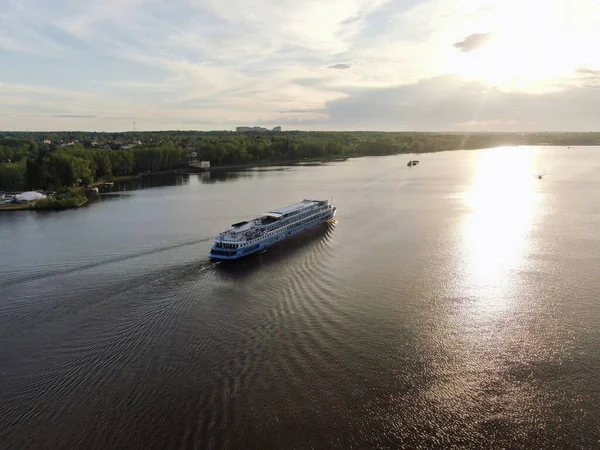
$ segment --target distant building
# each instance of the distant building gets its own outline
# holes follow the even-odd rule
[[[241,127],[236,127],[236,132],[242,133],[245,132],[266,132],[271,131],[266,128],[256,126],[252,127],[243,126]]]
[[[188,160],[188,166],[203,170],[203,171],[210,170],[210,161],[209,161]]]
[[[281,126],[277,126],[273,128],[272,131],[275,132],[281,132]]]
[[[46,144],[50,144],[52,143],[51,140],[47,139],[43,140],[43,143]]]

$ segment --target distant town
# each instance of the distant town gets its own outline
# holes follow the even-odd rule
[[[40,132],[31,134],[36,136],[36,141],[42,144],[49,145],[53,144],[62,148],[80,145],[86,148],[113,150],[130,150],[137,146],[142,145],[142,141],[140,139],[128,136],[122,136],[125,138],[119,140],[107,139],[113,133],[76,133],[78,134],[89,135],[82,139],[64,140],[65,135],[74,134],[72,133],[46,133]],[[235,133],[251,134],[256,133],[260,134],[269,133],[282,133],[282,126],[276,126],[271,129],[258,126],[240,126],[235,129]],[[52,139],[43,136],[46,134],[55,134],[61,137]],[[138,135],[155,134],[151,132],[133,132],[134,135]],[[151,138],[143,143],[151,142],[155,139]],[[118,134],[128,135],[132,132],[126,132]],[[11,162],[9,161],[4,161],[0,160],[0,162]],[[228,133],[226,131],[217,133]]]

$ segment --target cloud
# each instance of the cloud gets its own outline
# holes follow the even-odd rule
[[[98,116],[95,114],[53,114],[50,116],[54,117],[63,118],[71,118],[80,119],[93,118]]]
[[[463,40],[452,45],[457,48],[462,52],[470,52],[478,49],[484,46],[489,42],[493,35],[492,33],[475,33],[468,36]]]
[[[175,84],[175,83],[170,84],[157,82],[146,82],[123,80],[118,81],[98,81],[97,84],[114,88],[121,90],[134,91],[138,91],[155,92],[159,91],[164,92],[175,92],[179,90]]]
[[[93,114],[50,114],[36,113],[30,114],[8,113],[0,113],[1,116],[8,117],[33,118],[31,117],[42,118],[55,118],[78,119],[88,119],[98,117],[97,115]]]
[[[48,86],[34,84],[14,83],[8,83],[0,80],[0,95],[4,94],[13,95],[21,95],[27,97],[31,97],[35,98],[46,97],[58,99],[74,99],[89,102],[100,99],[100,97],[92,93],[85,91],[81,91],[74,89],[65,89]]]
[[[307,113],[323,113],[326,111],[325,108],[307,108],[303,109],[299,108],[301,109],[294,109],[278,111],[278,113],[282,114],[286,114]]]
[[[587,131],[597,129],[597,118],[600,90],[571,86],[562,91],[541,95],[518,92],[507,92],[487,87],[479,82],[466,82],[459,78],[446,76],[423,80],[414,84],[389,88],[373,89],[357,89],[344,98],[327,102],[325,109],[327,120],[322,122],[329,129],[350,129],[443,131],[458,130],[468,128],[490,131],[513,130],[548,130],[561,131],[570,130]],[[309,127],[317,124],[313,119],[305,122],[295,121],[298,127]]]
[[[105,1],[83,2],[72,3],[72,7],[69,14],[63,17],[60,17],[57,23],[63,30],[76,37],[83,39],[88,39],[98,32],[101,25],[106,26],[124,21],[136,14],[141,13],[140,7],[144,4],[144,0],[103,0]],[[134,20],[129,21],[134,24]]]
[[[530,122],[521,122],[514,120],[500,120],[486,120],[478,121],[476,120],[462,123],[458,123],[458,128],[466,128],[472,130],[482,129],[487,130],[505,130],[508,128],[518,128],[516,129],[525,128],[530,126],[533,124]]]
[[[587,68],[578,68],[576,71],[576,79],[581,87],[593,88],[597,89],[600,88],[600,70],[593,69]]]
[[[583,75],[587,75],[600,76],[600,70],[596,70],[585,68],[580,68],[576,70],[576,73]]]
[[[0,10],[0,50],[21,54],[35,55],[46,57],[56,55],[60,55],[65,49],[57,43],[50,37],[39,32],[31,25],[29,21],[22,21],[10,14],[4,14]]]
[[[334,64],[327,67],[330,69],[341,69],[339,70],[350,69],[353,65],[354,64],[345,63],[337,63],[339,64]]]

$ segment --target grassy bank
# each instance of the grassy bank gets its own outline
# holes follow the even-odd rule
[[[0,205],[0,211],[9,211],[24,210],[33,209],[33,205],[28,203],[17,203],[15,204],[6,204]]]
[[[88,199],[80,188],[64,188],[55,193],[56,194],[37,201],[34,205],[33,208],[37,210],[58,210],[79,207],[87,203]]]
[[[83,196],[74,196],[76,197],[64,198],[53,198],[49,197],[38,201],[33,205],[33,209],[38,210],[58,210],[63,209],[76,208],[82,206],[87,203],[88,199]]]

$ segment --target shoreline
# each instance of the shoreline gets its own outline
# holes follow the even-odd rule
[[[214,166],[207,169],[203,169],[191,167],[182,167],[169,170],[158,171],[118,176],[113,176],[108,180],[100,179],[86,186],[81,186],[77,189],[84,191],[90,188],[97,188],[104,187],[108,183],[139,179],[140,180],[154,176],[159,176],[171,174],[181,174],[186,175],[216,172],[238,171],[249,169],[264,167],[305,165],[314,165],[325,164],[335,162],[344,162],[350,159],[369,157],[378,157],[406,155],[404,156],[427,154],[444,152],[471,151],[509,147],[555,147],[567,149],[574,147],[583,147],[598,146],[598,144],[561,144],[542,143],[538,144],[506,144],[488,147],[450,149],[430,150],[411,152],[403,152],[373,155],[360,155],[300,159],[249,163]],[[35,206],[29,206],[29,204],[5,204],[0,206],[0,211],[35,209]]]
[[[88,203],[89,199],[86,197],[80,202],[78,204],[66,206],[56,206],[40,207],[36,207],[36,205],[33,205],[31,209],[39,211],[55,211],[78,208]]]
[[[49,211],[56,210],[54,211],[69,209],[75,209],[83,206],[89,202],[89,198],[85,197],[82,201],[74,205],[62,206],[56,206],[38,207],[36,202],[17,203],[0,204],[0,212],[5,211],[21,211],[25,210],[38,211]]]
[[[174,169],[173,173],[193,174],[206,172],[219,171],[231,171],[261,167],[286,166],[309,164],[314,164],[334,162],[342,162],[358,156],[354,156],[350,157],[328,158],[316,158],[297,160],[270,161],[266,162],[259,162],[243,164],[231,165],[214,166],[207,169],[197,169],[191,168]],[[159,172],[151,172],[155,174]]]
[[[33,210],[36,208],[29,203],[16,203],[14,204],[6,204],[0,205],[0,212],[3,211],[10,211],[29,210]]]
[[[287,160],[279,161],[259,162],[243,164],[213,166],[207,169],[202,169],[190,167],[184,167],[163,171],[148,172],[136,174],[119,176],[111,178],[110,181],[99,180],[87,186],[87,188],[102,187],[107,182],[112,183],[129,180],[138,179],[142,179],[155,175],[178,174],[195,174],[207,172],[228,171],[233,171],[261,167],[288,166],[308,164],[314,164],[346,161],[352,158],[364,157],[362,156],[353,156],[349,157],[327,158],[316,158],[297,160]]]

